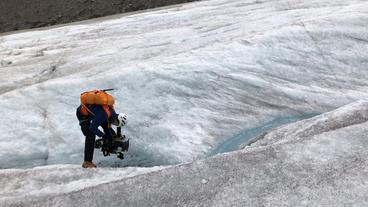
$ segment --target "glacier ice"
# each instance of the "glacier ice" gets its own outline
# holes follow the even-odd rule
[[[368,3],[362,0],[311,1],[299,0],[258,1],[242,0],[212,0],[197,2],[160,10],[107,19],[90,21],[46,29],[29,31],[0,36],[0,136],[0,168],[27,168],[44,165],[51,165],[32,169],[14,169],[0,170],[0,174],[14,173],[13,184],[17,182],[18,176],[29,175],[26,187],[7,185],[8,179],[2,179],[0,184],[5,187],[0,196],[6,204],[18,203],[38,206],[43,201],[51,205],[67,205],[73,202],[92,206],[109,202],[110,206],[126,205],[189,206],[197,205],[226,206],[314,205],[337,204],[333,206],[356,204],[364,206],[367,202],[365,184],[365,141],[366,101],[356,101],[367,97],[367,42]],[[123,162],[112,157],[106,158],[96,152],[95,159],[100,167],[127,166],[152,166],[188,163],[153,172],[126,179],[124,169],[118,169],[119,179],[112,179],[115,171],[100,169],[89,173],[98,177],[106,171],[106,184],[83,187],[88,181],[69,178],[68,168],[75,169],[82,177],[83,171],[76,168],[83,160],[83,138],[74,114],[79,101],[79,93],[92,88],[117,88],[113,93],[118,102],[116,108],[128,114],[130,119],[124,132],[131,138],[131,150]],[[204,159],[217,146],[245,130],[256,128],[280,117],[298,117],[308,114],[322,114],[314,118],[300,121],[260,136],[244,150]],[[42,179],[32,176],[47,168],[51,176],[61,168],[66,169],[54,180],[61,185],[51,195],[42,189]],[[104,199],[98,192],[110,192],[111,187],[117,190]],[[356,103],[333,112],[325,113],[352,102]],[[132,168],[142,173],[152,168]],[[17,193],[28,189],[31,193],[23,196]],[[74,179],[77,191],[69,191]],[[77,195],[80,200],[72,201]]]
[[[38,31],[23,32],[0,37],[0,59],[11,62],[0,67],[0,107],[1,135],[0,168],[25,167],[52,164],[76,164],[82,162],[83,140],[74,115],[79,99],[80,92],[94,88],[118,88],[114,93],[118,102],[117,109],[125,112],[130,116],[129,124],[125,131],[132,141],[130,162],[124,162],[120,165],[152,166],[182,163],[205,157],[208,152],[228,138],[246,129],[254,128],[282,115],[299,116],[308,113],[321,113],[366,96],[366,53],[368,45],[364,42],[366,31],[364,9],[367,4],[363,1],[336,1],[332,2],[280,1],[255,2],[251,1],[203,1],[174,8],[138,14],[97,22],[79,24]],[[107,160],[96,153],[96,160],[102,164],[112,160]]]
[[[64,166],[60,174],[57,167],[52,166],[36,168],[32,170],[6,170],[0,171],[0,183],[15,183],[25,177],[32,178],[46,173],[46,181],[34,179],[23,181],[24,187],[17,185],[6,185],[5,192],[11,195],[4,194],[4,190],[0,190],[0,200],[4,205],[27,206],[366,206],[368,202],[367,193],[368,167],[367,152],[368,142],[366,136],[368,129],[368,100],[353,103],[333,111],[309,119],[303,120],[280,127],[264,135],[256,142],[239,151],[217,155],[207,159],[160,169],[146,169],[152,172],[130,177],[110,178],[114,175],[109,168],[102,172],[88,171],[83,173],[81,168],[72,167],[76,172],[76,176],[83,176],[80,180],[75,180],[70,172],[70,168]],[[117,168],[113,172],[126,176],[122,168]],[[46,191],[53,183],[57,191]],[[83,179],[86,175],[92,177],[90,181]],[[96,181],[102,182],[97,185],[92,184]],[[84,183],[89,185],[85,187],[78,183]],[[14,176],[6,176],[12,171]],[[24,194],[20,193],[26,190],[31,191]],[[49,177],[59,178],[50,181]],[[130,174],[133,169],[126,169]],[[99,173],[106,173],[105,177]]]

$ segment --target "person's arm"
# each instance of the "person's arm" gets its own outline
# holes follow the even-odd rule
[[[104,133],[99,130],[98,127],[101,126],[106,118],[103,114],[99,113],[100,114],[96,114],[95,118],[92,121],[89,129],[96,135],[99,137],[103,137],[104,135]]]
[[[113,137],[117,135],[113,128],[112,127],[108,128],[110,129],[110,132]]]
[[[116,135],[115,131],[110,127],[109,129],[106,124],[105,126],[104,124],[103,128],[106,138],[110,141],[112,141],[114,136]]]

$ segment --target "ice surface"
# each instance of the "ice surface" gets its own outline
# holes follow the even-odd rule
[[[334,111],[312,118],[284,126],[268,133],[255,143],[240,151],[218,155],[211,158],[171,167],[150,173],[128,178],[117,179],[113,181],[75,191],[63,190],[56,192],[38,194],[24,195],[18,195],[13,192],[16,187],[12,187],[10,193],[16,195],[7,197],[2,200],[5,205],[34,206],[182,206],[351,206],[368,206],[368,159],[368,142],[366,136],[368,132],[368,101],[359,101]],[[19,177],[9,176],[6,181],[12,183]],[[32,180],[36,186],[42,181]],[[27,170],[28,173],[34,172]]]
[[[116,109],[129,114],[129,124],[125,131],[131,139],[132,148],[127,160],[119,165],[151,166],[187,162],[203,157],[220,143],[244,130],[259,126],[281,116],[298,116],[310,113],[321,113],[366,96],[367,59],[366,52],[368,48],[365,8],[367,3],[363,1],[219,1],[215,0],[188,4],[169,9],[139,14],[98,22],[67,26],[47,30],[26,32],[0,37],[0,58],[2,62],[0,70],[0,111],[1,133],[0,168],[36,166],[42,164],[80,164],[82,160],[83,139],[74,114],[82,91],[94,88],[118,88],[113,94],[118,102]],[[96,153],[96,161],[105,163],[106,159]],[[117,159],[108,159],[113,163]]]
[[[79,166],[73,165],[51,165],[44,167],[37,167],[29,170],[15,169],[9,169],[0,171],[0,182],[3,186],[0,190],[0,203],[5,200],[16,197],[38,196],[58,194],[61,192],[67,193],[77,191],[85,188],[99,185],[103,183],[110,183],[123,178],[127,178],[139,175],[140,174],[147,173],[163,169],[162,167],[144,168],[108,168],[84,169]]]
[[[273,120],[267,123],[261,125],[261,126],[250,129],[247,129],[234,136],[230,138],[229,138],[222,143],[218,144],[218,146],[211,151],[209,155],[212,156],[217,154],[222,153],[233,151],[234,151],[246,145],[254,142],[260,139],[256,136],[262,135],[266,132],[272,130],[272,129],[283,125],[312,117],[318,115],[316,114],[307,114],[302,116],[282,117],[276,118]]]
[[[61,164],[82,164],[84,141],[75,116],[75,110],[79,103],[79,93],[94,88],[116,88],[117,109],[128,114],[129,122],[124,131],[131,139],[130,151],[123,162],[113,157],[106,158],[95,152],[95,161],[102,167],[125,166],[148,166],[178,164],[203,158],[220,144],[240,133],[266,124],[278,117],[295,117],[330,111],[345,104],[367,97],[367,77],[368,3],[363,0],[309,0],[281,0],[261,1],[239,0],[213,0],[192,3],[168,9],[98,21],[82,23],[45,30],[24,32],[0,37],[0,162],[0,168],[24,168],[42,165]],[[65,176],[69,175],[68,168],[77,169],[74,165],[45,167],[53,173],[60,167],[66,169],[54,180],[63,184],[52,195],[44,194],[42,182],[33,176],[43,169],[15,170],[12,182],[2,181],[5,205],[17,201],[24,204],[33,199],[29,205],[41,205],[38,199],[53,205],[69,205],[78,196],[77,204],[93,206],[110,202],[110,206],[132,205],[183,206],[205,205],[272,206],[279,205],[304,206],[330,204],[334,206],[354,204],[364,206],[366,202],[366,144],[364,140],[366,101],[330,114],[323,114],[313,122],[304,122],[292,131],[275,130],[280,136],[268,135],[241,152],[227,154],[150,174],[85,188],[85,183],[75,186],[79,191],[70,192]],[[13,186],[21,173],[30,174],[24,189]],[[15,192],[32,192],[23,197]],[[101,192],[112,192],[105,198],[101,196]],[[100,176],[104,168],[90,176]],[[111,171],[106,170],[106,176],[112,179]],[[0,173],[8,173],[12,171],[1,169]],[[85,171],[77,170],[81,175]]]

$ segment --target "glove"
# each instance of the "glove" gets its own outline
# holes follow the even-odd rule
[[[120,127],[125,125],[127,121],[127,115],[124,113],[120,113],[120,115],[119,113],[117,119],[118,121],[118,125],[116,126]]]
[[[104,156],[109,156],[110,154],[111,144],[110,146],[109,142],[104,142],[104,144],[102,146],[101,151],[102,151]]]
[[[103,138],[103,144],[101,149],[102,151],[104,156],[109,156],[112,149],[112,141],[108,139],[106,135],[104,135]]]

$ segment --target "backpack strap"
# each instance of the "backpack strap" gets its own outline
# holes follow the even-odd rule
[[[107,117],[108,128],[112,127],[110,126],[110,122],[111,114],[110,109],[108,105],[102,105],[102,107],[105,112],[107,116]]]
[[[90,115],[88,114],[90,113],[95,116],[95,114],[91,111],[89,111],[91,110],[87,108],[89,107],[85,106],[87,105],[81,104],[82,105],[81,110],[82,115],[86,116]]]

